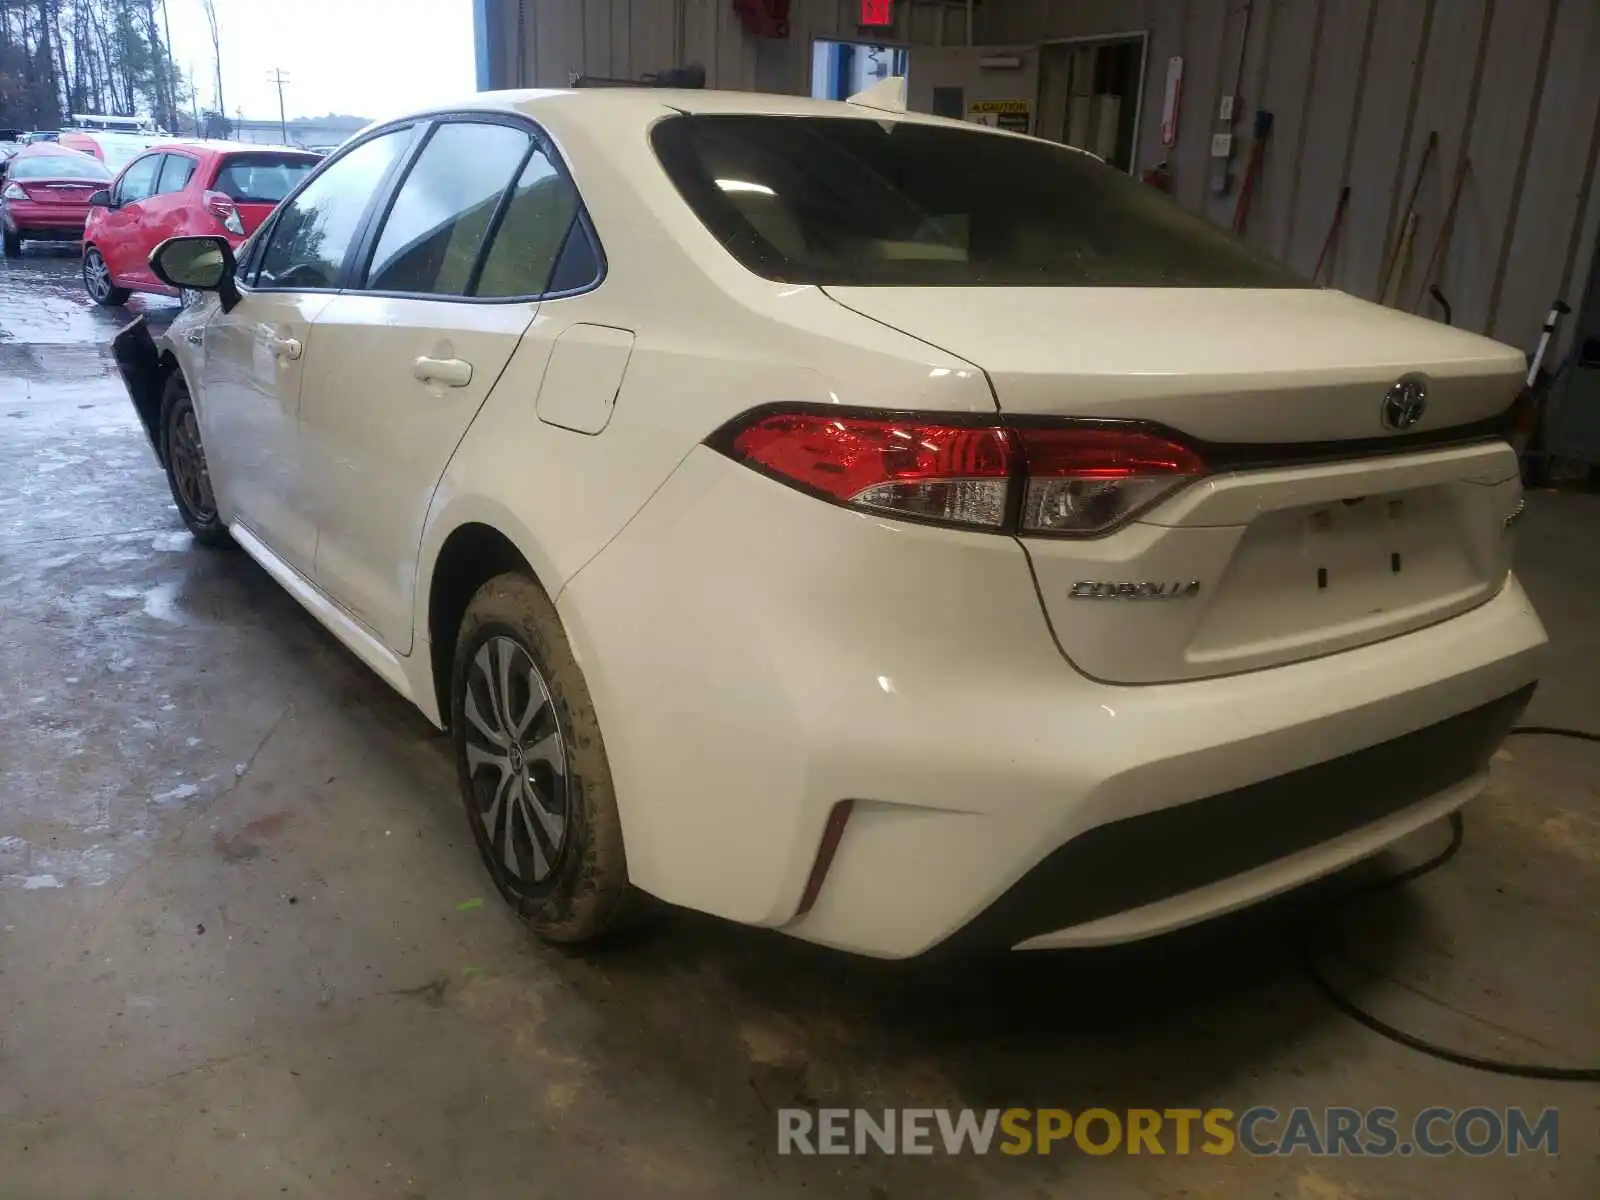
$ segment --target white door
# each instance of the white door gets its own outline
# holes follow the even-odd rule
[[[226,520],[241,523],[295,570],[310,577],[314,563],[316,528],[311,515],[309,479],[297,432],[304,373],[315,357],[314,319],[335,299],[347,257],[370,202],[415,132],[407,127],[361,143],[332,164],[280,213],[259,253],[252,254],[240,281],[241,301],[229,314],[218,309],[204,330],[203,419],[207,452]]]
[[[417,555],[429,503],[451,457],[534,317],[577,211],[577,196],[527,124],[473,118],[439,122],[397,191],[358,286],[340,295],[318,316],[314,336],[319,350],[309,368],[301,417],[302,456],[310,468],[318,535],[314,577],[320,589],[398,653],[410,653]]]

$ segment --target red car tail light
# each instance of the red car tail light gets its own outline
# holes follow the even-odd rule
[[[1204,462],[1194,450],[1145,429],[1071,425],[1019,429],[1019,434],[1028,469],[1020,517],[1022,534],[1091,535],[1109,530],[1206,473]]]
[[[203,196],[203,202],[207,210],[221,222],[227,231],[236,235],[243,235],[244,230],[239,213],[234,201],[224,193],[213,191],[206,191]]]
[[[786,410],[760,414],[725,431],[721,448],[733,458],[779,479],[845,505],[945,524],[998,529],[1005,523],[1010,483],[1015,464],[1012,435],[1004,428],[946,423],[926,416],[865,416],[843,412]]]
[[[1137,423],[976,424],[937,414],[866,413],[859,410],[788,408],[757,409],[718,431],[707,442],[736,461],[800,489],[842,505],[937,524],[1038,536],[1097,536],[1111,530],[1207,472],[1203,460],[1195,450]]]

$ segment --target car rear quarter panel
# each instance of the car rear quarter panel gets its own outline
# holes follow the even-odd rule
[[[468,522],[488,523],[516,543],[552,597],[628,523],[694,447],[732,417],[757,405],[782,402],[992,413],[994,401],[982,374],[964,360],[842,308],[816,288],[778,284],[746,273],[706,235],[709,247],[667,232],[667,226],[694,220],[651,157],[619,166],[618,132],[575,128],[559,144],[598,231],[606,266],[601,283],[586,293],[545,301],[440,480],[419,551],[416,630],[428,631],[428,580],[448,534]],[[636,338],[610,423],[596,436],[541,423],[535,409],[554,339],[577,322],[630,330]]]

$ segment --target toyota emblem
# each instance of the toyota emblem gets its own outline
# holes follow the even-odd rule
[[[1391,430],[1400,431],[1409,429],[1416,425],[1426,410],[1427,390],[1423,381],[1414,378],[1399,380],[1389,388],[1384,399],[1381,412],[1383,426]]]

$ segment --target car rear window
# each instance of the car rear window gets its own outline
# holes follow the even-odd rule
[[[278,204],[320,161],[312,156],[241,154],[225,159],[211,188],[228,196],[237,202]]]
[[[1117,286],[1303,288],[1312,285],[1277,261],[1180,206],[1164,194],[1082,153],[1053,143],[940,125],[889,120],[751,115],[685,115],[658,122],[651,138],[666,172],[700,220],[748,270],[784,282],[873,286]]]
[[[99,162],[85,155],[69,153],[20,156],[13,160],[8,172],[9,178],[13,180],[40,179],[77,179],[108,182],[112,179],[112,173]]]

